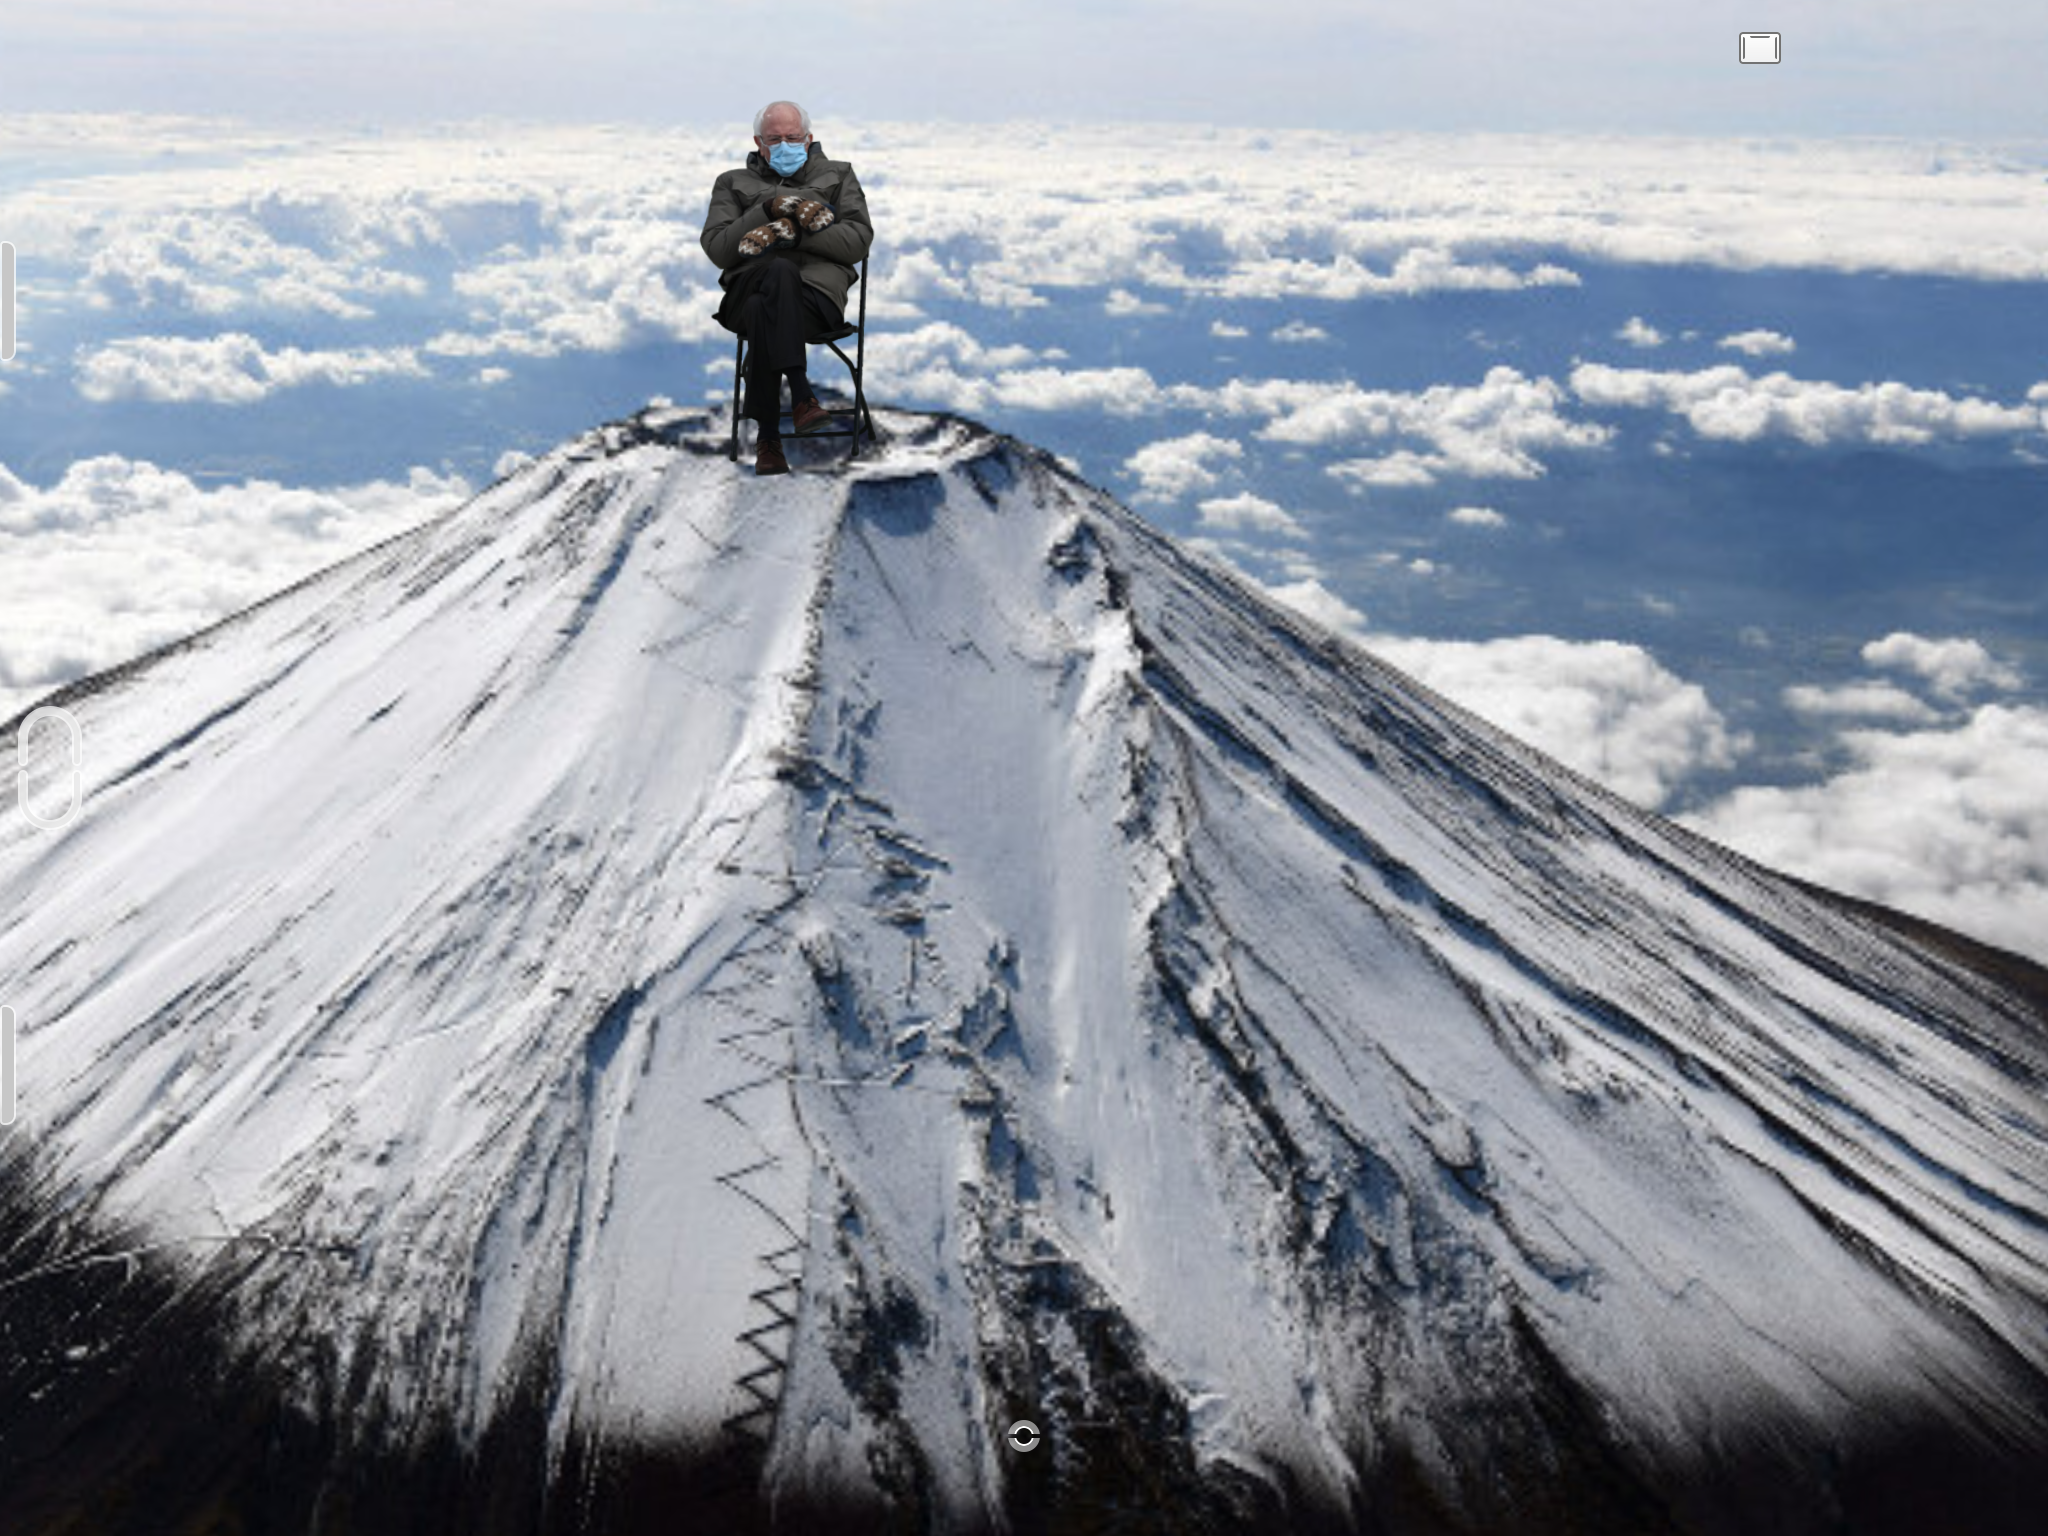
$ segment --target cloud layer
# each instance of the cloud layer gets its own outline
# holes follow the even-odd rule
[[[203,338],[142,337],[119,340],[82,357],[77,370],[77,392],[98,404],[126,399],[165,402],[203,401],[239,405],[255,403],[277,390],[316,384],[350,387],[401,376],[422,377],[427,374],[411,348],[327,350],[305,350],[288,346],[272,352],[247,333],[231,332]]]
[[[418,468],[403,482],[382,481],[315,492],[257,480],[209,487],[155,465],[111,455],[74,462],[54,485],[37,489],[0,465],[0,719],[8,718],[57,686],[196,631],[349,554],[456,504],[471,491],[463,481]]]
[[[1610,641],[1578,642],[1538,635],[1483,642],[1442,641],[1369,636],[1366,643],[1379,655],[1479,715],[1639,804],[1662,806],[1672,790],[1702,767],[1731,767],[1747,743],[1731,729],[1702,689],[1670,673],[1640,647]]]
[[[1895,632],[1864,645],[1861,658],[1872,666],[1911,673],[1927,680],[1940,695],[1953,700],[1977,689],[2012,689],[2021,686],[2023,678],[2018,669],[1993,657],[1979,641],[1956,637],[1933,639],[1908,632]]]
[[[870,170],[874,211],[894,232],[874,263],[881,318],[914,315],[920,298],[945,297],[1003,309],[1044,303],[1046,289],[1105,287],[1112,315],[1142,319],[1188,295],[1214,300],[1397,300],[1429,294],[1576,287],[1583,278],[1558,260],[2048,279],[2048,210],[2035,195],[2039,169],[1994,151],[1876,142],[1381,135],[1336,138],[1299,131],[1207,130],[1198,143],[1142,125],[952,127],[819,121],[820,139]],[[188,170],[160,156],[142,168],[33,186],[0,199],[0,219],[45,274],[62,274],[53,301],[130,318],[212,319],[246,332],[255,317],[361,325],[453,298],[462,322],[410,340],[427,355],[535,354],[711,336],[712,281],[695,240],[711,178],[746,148],[737,131],[492,126],[489,131],[278,138],[244,127],[171,122],[164,137],[208,148]],[[0,155],[133,156],[145,127],[132,119],[0,119]],[[1784,349],[1785,338],[1759,328],[1724,342],[1757,356]],[[1633,342],[1661,339],[1639,316],[1623,332]],[[1313,196],[1301,195],[1298,166],[1320,165]]]
[[[1701,437],[1747,443],[1770,437],[1789,437],[1814,447],[1850,443],[1916,446],[1947,439],[2038,434],[2048,429],[2048,411],[2033,402],[2011,405],[1888,381],[1847,387],[1826,381],[1802,380],[1780,371],[1756,378],[1735,364],[1688,372],[1633,369],[1586,363],[1571,370],[1570,387],[1579,400],[1600,408],[1660,409],[1684,418]]]
[[[1843,734],[1851,765],[1820,783],[1786,788],[1743,788],[1687,821],[1698,829],[1763,861],[1836,889],[1905,910],[2048,962],[2048,755],[2048,711],[1987,703],[1958,725],[1916,730],[1857,729]]]

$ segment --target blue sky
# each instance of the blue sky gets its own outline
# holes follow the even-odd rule
[[[1050,449],[1172,531],[1587,773],[1772,863],[2042,955],[2048,942],[2048,430],[2048,157],[2032,95],[2048,18],[2015,6],[1618,7],[1338,6],[1122,5],[994,11],[883,0],[850,8],[826,75],[754,89],[724,8],[507,3],[478,16],[433,2],[279,9],[237,4],[10,7],[8,115],[0,115],[0,233],[21,251],[21,355],[0,369],[0,718],[67,680],[188,632],[471,492],[509,461],[658,397],[717,403],[731,367],[697,233],[711,178],[744,151],[745,123],[768,93],[798,94],[828,147],[859,165],[879,227],[869,357],[881,399],[964,412]],[[1782,31],[1783,66],[1737,64],[1740,30]]]
[[[1005,7],[920,0],[846,0],[830,13],[673,0],[501,0],[487,8],[445,0],[328,0],[288,7],[257,0],[181,0],[176,4],[11,0],[3,27],[10,109],[234,113],[275,123],[413,123],[479,114],[580,121],[705,122],[748,115],[762,97],[787,91],[839,120],[1001,121],[1019,117],[1385,130],[1502,130],[2014,136],[2038,132],[2039,66],[2048,55],[2048,11],[2020,0],[1957,0],[1937,6],[1894,0],[1714,0],[1682,6],[1591,0],[1509,5],[1497,0],[1296,0],[1284,8],[1250,0],[1101,0]],[[1781,65],[1741,66],[1736,35],[1762,29],[1786,38]],[[762,78],[755,59],[820,60],[804,79]]]

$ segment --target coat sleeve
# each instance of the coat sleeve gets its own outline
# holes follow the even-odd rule
[[[873,232],[864,193],[850,164],[841,179],[835,209],[836,221],[824,230],[802,237],[800,247],[804,252],[856,267],[872,246]]]
[[[700,240],[705,253],[722,272],[742,262],[737,247],[740,239],[750,230],[769,220],[763,207],[743,207],[733,184],[733,172],[720,174],[714,185]],[[865,221],[864,202],[862,216]]]

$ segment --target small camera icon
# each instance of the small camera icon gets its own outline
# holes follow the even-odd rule
[[[1746,33],[1739,34],[1739,61],[1744,64],[1778,64],[1782,57],[1782,35],[1774,32]]]

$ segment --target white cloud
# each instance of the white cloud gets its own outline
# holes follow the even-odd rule
[[[867,337],[867,363],[915,386],[917,375],[936,366],[984,375],[1037,362],[1045,355],[1028,346],[1018,344],[987,346],[960,325],[949,322],[930,322],[911,331],[877,331]]]
[[[1209,490],[1220,484],[1218,474],[1208,466],[1211,459],[1238,461],[1244,457],[1243,445],[1237,441],[1201,431],[1183,436],[1155,441],[1138,450],[1126,462],[1125,468],[1138,477],[1141,485],[1133,500],[1166,502],[1195,491]]]
[[[1702,689],[1670,673],[1639,647],[1610,641],[1580,642],[1534,635],[1480,642],[1368,637],[1374,652],[1470,710],[1629,799],[1654,809],[1697,769],[1730,767],[1748,741],[1732,731]]]
[[[1472,264],[1461,261],[1451,249],[1418,245],[1402,251],[1387,271],[1376,271],[1343,250],[1326,262],[1290,257],[1250,257],[1240,260],[1222,277],[1200,277],[1181,272],[1159,274],[1156,279],[1217,297],[1236,299],[1312,298],[1346,302],[1368,297],[1410,297],[1446,291],[1507,291],[1581,284],[1577,274],[1547,261],[1521,271],[1497,262]]]
[[[1535,478],[1543,473],[1537,450],[1595,448],[1613,436],[1610,428],[1567,420],[1561,413],[1564,390],[1549,378],[1529,378],[1509,366],[1495,366],[1478,385],[1437,384],[1416,392],[1363,389],[1354,384],[1288,380],[1234,381],[1219,387],[1175,386],[1168,392],[1175,401],[1233,415],[1266,415],[1272,419],[1257,435],[1270,441],[1317,446],[1378,439],[1417,438],[1431,450],[1399,449],[1389,456],[1343,460],[1328,467],[1330,474],[1368,484],[1427,484],[1444,472],[1479,477]]]
[[[202,488],[186,475],[110,454],[75,462],[47,489],[33,487],[0,466],[0,717],[7,717],[54,687],[194,632],[341,558],[454,505],[471,492],[464,480],[416,467],[407,479],[311,491],[258,480]]]
[[[1249,336],[1249,328],[1229,323],[1219,318],[1211,321],[1209,332],[1214,337],[1225,339],[1240,339]],[[2048,390],[2048,386],[2043,386],[2044,390]]]
[[[1508,519],[1495,509],[1477,506],[1459,506],[1445,514],[1448,521],[1462,526],[1491,529],[1496,529],[1506,526]]]
[[[1338,596],[1312,576],[1279,584],[1258,583],[1269,595],[1328,628],[1355,638],[1360,636],[1367,621],[1364,613]]]
[[[1841,736],[1854,765],[1820,784],[1790,788],[1752,787],[1739,790],[1686,821],[1700,831],[1766,863],[1826,886],[1896,907],[2048,962],[2048,755],[2048,710],[1984,705],[1959,726],[1915,731],[1851,730]]]
[[[988,384],[985,399],[996,406],[1018,409],[1057,411],[1098,410],[1121,416],[1146,414],[1162,408],[1168,397],[1146,369],[1131,367],[1068,369],[1042,368],[998,373]]]
[[[1437,474],[1455,469],[1452,461],[1444,455],[1427,455],[1404,449],[1378,458],[1357,458],[1338,461],[1328,466],[1326,472],[1341,481],[1349,481],[1356,487],[1426,486],[1435,483]]]
[[[1198,507],[1200,522],[1205,527],[1235,531],[1258,531],[1289,537],[1302,537],[1305,531],[1299,522],[1277,503],[1249,492],[1245,492],[1232,497],[1202,500]]]
[[[277,238],[263,220],[266,214],[294,217],[315,198],[271,199],[247,209],[214,208],[201,215],[125,225],[90,251],[79,287],[88,304],[135,316],[157,309],[214,317],[241,311],[270,315],[299,313],[341,320],[367,319],[377,312],[369,302],[391,294],[415,298],[427,290],[423,277],[383,266],[373,254],[360,248],[331,251]]]
[[[1925,678],[1943,695],[1954,699],[1978,688],[2014,689],[2023,685],[2024,677],[2015,669],[1994,659],[1980,642],[1963,638],[1931,639],[1900,630],[1863,646],[1861,656],[1871,666],[1907,670]]]
[[[1170,393],[1144,369],[1001,369],[963,372],[955,359],[939,356],[919,369],[887,367],[892,393],[984,417],[1011,409],[1026,412],[1105,412],[1110,416],[1151,416],[1173,404]],[[892,351],[887,334],[868,339],[868,368],[877,367],[877,343],[886,359]],[[991,348],[979,359],[964,363],[970,370],[985,366],[986,358],[1013,348]]]
[[[1830,688],[1808,685],[1796,685],[1785,689],[1783,696],[1788,707],[1800,714],[1819,717],[1857,717],[1874,720],[1890,720],[1905,723],[1927,723],[1937,718],[1937,712],[1923,700],[1893,685],[1885,683],[1857,683]]]
[[[1751,329],[1721,338],[1717,343],[1720,348],[1739,351],[1754,358],[1792,353],[1797,347],[1792,338],[1768,329]]]
[[[1269,333],[1269,339],[1283,343],[1298,343],[1329,340],[1329,331],[1299,319],[1287,322]]]
[[[255,403],[277,390],[313,384],[356,386],[395,376],[425,377],[427,373],[411,348],[307,351],[288,346],[272,352],[246,333],[233,332],[202,338],[144,336],[116,341],[83,356],[76,367],[75,384],[79,394],[98,403],[135,399],[164,402]]]
[[[531,250],[513,246],[457,271],[452,285],[478,326],[445,329],[421,344],[426,352],[459,356],[506,354],[547,357],[569,352],[610,352],[657,341],[730,340],[714,317],[721,295],[708,262],[680,260],[677,243],[685,231],[665,221],[606,213],[565,222],[556,232],[562,244]]]
[[[1888,382],[1862,384],[1852,389],[1828,382],[1801,380],[1781,372],[1755,378],[1739,365],[1723,365],[1693,372],[1621,369],[1599,364],[1580,364],[1571,371],[1571,388],[1584,403],[1600,407],[1661,408],[1684,417],[1702,437],[1747,442],[1774,436],[1792,437],[1815,447],[1848,442],[1918,445],[1944,439],[2035,433],[2043,429],[2042,411],[2030,406],[2011,406]]]
[[[1158,316],[1171,313],[1171,305],[1147,300],[1123,288],[1114,288],[1108,295],[1104,305],[1105,313],[1112,317]]]
[[[1291,544],[1261,547],[1255,552],[1260,559],[1291,581],[1312,579],[1322,581],[1326,574],[1322,566],[1304,546]]]
[[[629,165],[648,136],[616,130],[498,126],[476,131],[314,133],[252,146],[223,133],[220,149],[30,189],[34,195],[0,202],[9,225],[24,211],[54,296],[131,322],[157,308],[208,317],[242,315],[318,327],[319,338],[372,317],[410,322],[420,351],[458,356],[612,350],[649,341],[717,339],[715,274],[696,244],[705,191],[721,160],[701,134],[670,135],[660,147],[665,174],[653,181]]]
[[[1662,333],[1638,316],[1632,316],[1615,334],[1617,339],[1639,348],[1654,348],[1662,345],[1666,339]]]
[[[885,262],[879,254],[871,260],[871,277],[877,291],[869,295],[869,312],[872,317],[884,318],[877,306],[882,296],[913,310],[917,300],[936,297],[963,302],[971,297],[970,285],[931,250],[920,245],[892,251]]]
[[[1093,369],[1065,371],[1042,364],[1063,354],[1054,349],[1039,350],[1019,344],[988,346],[953,322],[930,322],[912,331],[876,331],[866,339],[866,365],[875,377],[888,377],[890,393],[968,412],[986,412],[1005,406],[1023,409],[1072,409],[1092,405],[1124,414],[1157,408],[1160,398],[1159,386],[1143,369]],[[729,378],[730,360],[722,364]]]
[[[2035,194],[2039,173],[2033,159],[1995,147],[1868,140],[1487,134],[1462,137],[1408,135],[1354,138],[1356,162],[1369,170],[1340,200],[1381,249],[1424,240],[1477,248],[1563,250],[1589,259],[1622,264],[1924,273],[2032,280],[2048,276],[2048,209]],[[1278,155],[1289,151],[1281,135],[1267,134]]]

